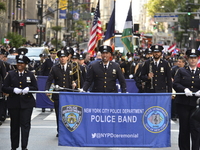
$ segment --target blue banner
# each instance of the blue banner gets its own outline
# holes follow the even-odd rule
[[[54,104],[52,98],[51,100],[51,96],[49,97],[47,97],[45,93],[37,93],[36,96],[36,107],[39,108],[54,108]],[[45,86],[47,78],[47,76],[37,76],[38,90],[41,91],[45,91]]]
[[[59,19],[66,19],[66,9],[62,10],[60,8],[59,13]]]
[[[51,97],[47,97],[46,94],[42,93],[37,93],[36,96],[36,107],[39,108],[54,108],[53,99],[52,101]],[[137,93],[138,91],[137,86],[136,88],[135,81],[132,79],[126,79],[127,88],[127,92],[132,93]],[[39,91],[44,91],[45,89],[45,87],[46,81],[48,77],[46,76],[37,76],[37,80],[38,86]],[[121,88],[119,83],[117,82],[118,92],[121,92]]]
[[[116,93],[74,93],[64,92],[60,94],[60,103],[59,110],[60,108],[59,128],[59,145],[62,146],[90,147],[170,147],[170,118],[171,96],[163,93],[145,94]]]

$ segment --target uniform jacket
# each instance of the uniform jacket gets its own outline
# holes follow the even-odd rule
[[[171,70],[170,66],[168,62],[162,59],[160,59],[158,66],[155,66],[153,60],[149,60],[145,61],[145,62],[142,68],[141,74],[141,78],[145,83],[145,92],[150,93],[161,93],[172,92],[172,83],[171,74]],[[152,71],[154,74],[153,80],[149,79],[148,78],[148,74],[150,71],[151,65],[152,67]],[[151,89],[152,83],[153,85],[153,89]]]
[[[51,60],[51,58],[48,59],[47,58],[43,64],[42,63],[41,71],[41,75],[44,76],[48,76],[50,71],[52,67],[53,66],[57,64],[58,64],[58,59],[57,61],[56,59],[54,64]]]
[[[69,62],[67,63],[67,67],[66,71],[64,71],[61,69],[61,65],[59,64],[58,64],[55,66],[53,66],[50,72],[45,86],[45,90],[49,90],[51,85],[53,82],[54,80],[54,85],[59,85],[60,87],[72,89],[72,81],[73,81],[77,82],[76,81],[78,77],[77,76],[76,69],[71,62]],[[55,101],[59,99],[59,95],[57,94],[53,94],[52,97],[53,100]]]
[[[91,91],[92,92],[98,92],[113,93],[117,93],[118,91],[116,85],[116,80],[118,79],[121,86],[121,89],[124,94],[126,91],[126,84],[125,79],[123,75],[120,67],[117,63],[113,62],[109,62],[109,65],[107,69],[105,70],[103,66],[103,62],[102,61],[98,61],[98,62],[93,63],[89,66],[86,78],[86,80],[84,83],[83,90],[86,91],[87,91],[93,81],[94,83],[93,87]]]
[[[23,76],[19,78],[19,74],[17,70],[11,70],[13,71],[9,71],[5,78],[2,90],[6,93],[10,95],[8,97],[7,104],[8,108],[31,108],[35,106],[35,99],[32,94],[33,93],[29,93],[24,95],[20,94],[16,94],[12,91],[14,91],[14,88],[18,88],[23,89],[27,87],[29,87],[30,92],[31,91],[35,91],[38,90],[37,83],[36,79],[33,73],[29,71],[25,70]]]
[[[173,86],[174,90],[178,93],[184,93],[184,89],[187,88],[191,90],[191,91],[195,93],[196,92],[199,90],[200,90],[200,68],[197,68],[195,73],[194,76],[191,72],[189,67],[187,65],[186,67],[180,68],[177,72],[174,78]],[[176,98],[176,103],[184,104],[185,105],[196,106],[196,101],[198,97],[192,96],[193,97],[188,96],[188,97],[184,95],[177,95]]]
[[[1,99],[3,95],[2,94],[2,87],[3,81],[6,75],[6,67],[4,62],[0,60],[0,97]]]

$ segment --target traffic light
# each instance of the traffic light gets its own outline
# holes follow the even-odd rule
[[[188,12],[187,10],[188,13],[186,14],[191,15],[191,8],[192,7],[188,6]]]
[[[16,6],[17,8],[21,8],[21,0],[17,0],[17,5]]]
[[[91,15],[93,15],[95,11],[95,8],[93,6],[91,9]]]

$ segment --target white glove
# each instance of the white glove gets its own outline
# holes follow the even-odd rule
[[[185,90],[184,88],[185,95],[188,96],[192,96],[192,91],[190,91],[187,87]]]
[[[19,94],[22,93],[22,89],[16,88],[15,87],[13,91],[15,94]]]
[[[131,80],[133,78],[133,74],[130,74],[129,77]]]
[[[81,88],[77,89],[80,91],[78,92],[85,92],[82,88],[80,89]]]
[[[131,56],[128,60],[128,62],[132,61],[132,57]]]
[[[200,97],[200,90],[198,90],[195,94],[195,96]]]
[[[23,95],[28,94],[29,90],[29,87],[27,87],[22,90]]]

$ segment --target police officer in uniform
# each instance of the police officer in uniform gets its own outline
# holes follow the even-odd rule
[[[45,54],[40,54],[40,56],[39,54],[40,60],[36,62],[34,66],[35,74],[38,75],[42,75],[41,70],[41,68],[42,66],[45,61],[46,55]]]
[[[53,47],[50,51],[49,49],[50,54],[50,58],[46,59],[44,63],[42,64],[41,71],[41,75],[44,76],[48,76],[50,71],[53,65],[54,67],[58,62],[58,60],[56,60],[57,52],[58,51],[54,48]]]
[[[121,86],[121,91],[122,93],[126,93],[126,84],[125,79],[123,75],[120,67],[117,63],[113,62],[110,62],[111,52],[112,54],[112,48],[109,46],[101,46],[99,49],[99,50],[102,54],[102,61],[97,61],[89,65],[87,74],[86,79],[85,83],[84,81],[83,91],[87,91],[93,81],[94,83],[93,87],[91,91],[91,92],[95,92],[112,93],[117,93],[118,91],[118,90],[116,86],[116,80],[118,79]]]
[[[144,92],[149,93],[159,93],[172,92],[172,86],[171,73],[171,69],[169,63],[161,58],[162,54],[163,46],[158,45],[154,45],[150,48],[153,52],[153,58],[154,59],[145,61],[145,62],[142,68],[141,74],[141,78],[144,83],[145,81],[145,87]]]
[[[182,150],[190,150],[192,146],[192,150],[199,150],[200,130],[200,123],[195,120],[191,118],[191,114],[193,113],[196,108],[197,104],[196,101],[199,96],[200,98],[200,68],[197,67],[199,52],[198,50],[192,49],[186,51],[187,59],[189,65],[182,68],[179,68],[174,77],[173,87],[176,92],[179,93],[185,93],[185,95],[176,95],[176,101],[175,99],[177,113],[179,117],[179,136],[178,141],[179,149]],[[192,145],[190,145],[190,140],[192,143]],[[195,95],[191,94],[195,92]]]
[[[50,72],[45,86],[45,90],[47,91],[49,90],[52,83],[54,80],[54,85],[61,87],[67,89],[65,88],[71,89],[75,89],[77,83],[74,82],[78,79],[77,78],[76,69],[72,63],[67,60],[69,59],[68,57],[69,53],[65,50],[60,50],[59,52],[58,50],[57,56],[59,57],[59,61],[60,63],[52,67],[51,71]],[[57,94],[52,94],[52,98],[54,101],[54,106],[56,114],[57,126],[57,131],[59,131],[58,127],[59,115],[59,95]],[[54,90],[58,90],[60,89],[56,89]],[[58,135],[59,134],[55,135],[58,136]],[[66,91],[68,90],[63,90]],[[47,96],[49,95],[48,93]],[[63,91],[62,89],[61,91]],[[70,89],[69,91],[71,91]]]
[[[17,65],[17,70],[15,70],[9,71],[5,78],[2,90],[6,93],[9,94],[7,101],[7,106],[9,110],[11,122],[10,123],[11,131],[10,129],[11,135],[11,144],[12,150],[16,150],[19,146],[20,134],[21,136],[21,144],[22,150],[27,150],[28,141],[30,128],[31,128],[31,117],[33,109],[35,105],[35,99],[31,93],[29,93],[29,90],[34,91],[38,90],[36,78],[32,72],[26,70],[26,65],[30,62],[29,58],[23,55],[18,55],[17,57],[16,55]],[[21,130],[21,135],[20,132],[20,128]]]

